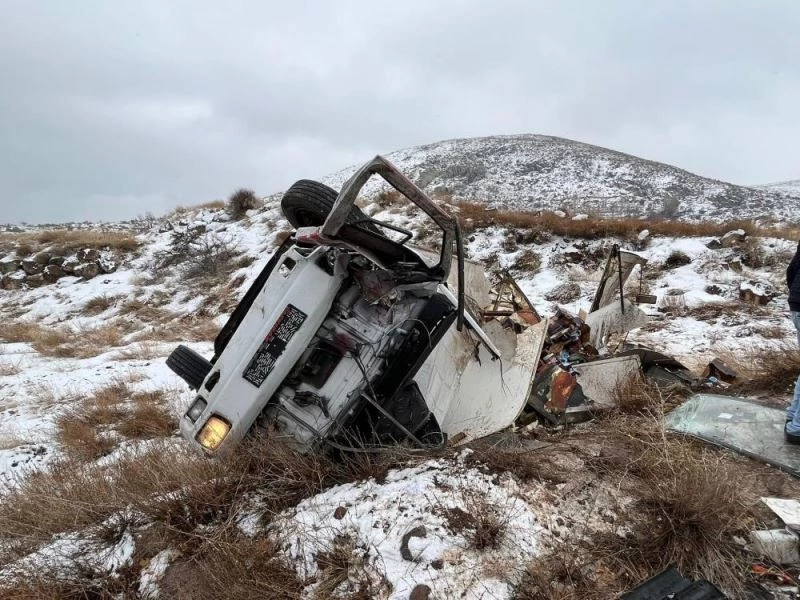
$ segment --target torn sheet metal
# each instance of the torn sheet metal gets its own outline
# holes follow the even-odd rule
[[[586,399],[577,381],[576,375],[568,371],[559,364],[553,364],[544,368],[535,377],[532,391],[528,400],[528,405],[540,416],[552,425],[559,425],[567,422],[567,409],[586,405]]]
[[[786,525],[790,529],[796,532],[800,533],[800,501],[795,499],[791,499],[768,497],[762,497],[761,501],[769,507]]]
[[[608,259],[589,313],[593,312],[610,304],[628,279],[636,265],[643,265],[647,263],[647,259],[638,254],[628,251],[620,250],[616,252],[612,251]]]
[[[697,385],[698,379],[687,367],[672,357],[648,348],[633,347],[616,354],[617,357],[637,355],[640,359],[643,374],[648,380],[659,386],[682,385],[692,387]]]
[[[738,376],[736,371],[721,359],[715,357],[707,366],[702,375],[703,378],[708,378],[713,377],[725,383],[734,383]]]
[[[697,394],[675,409],[665,417],[665,425],[672,431],[683,433],[756,459],[776,467],[796,477],[800,477],[800,446],[786,443],[784,437],[785,410],[766,407],[748,399],[707,394]]]
[[[577,375],[579,384],[585,396],[591,400],[597,405],[605,407],[614,406],[616,399],[616,391],[626,380],[641,374],[641,364],[638,355],[620,356],[575,365],[571,368]]]
[[[573,364],[566,366],[559,364],[549,366],[536,375],[529,404],[534,410],[552,424],[558,424],[584,421],[591,418],[593,408],[614,406],[616,389],[627,378],[639,374],[641,370],[639,356],[633,355]]]
[[[633,590],[621,596],[619,600],[725,600],[726,596],[721,591],[708,581],[702,580],[694,582],[682,576],[674,567],[670,568],[639,585]]]
[[[483,311],[485,320],[497,318],[505,322],[509,321],[517,324],[518,327],[525,327],[541,322],[542,318],[538,313],[533,305],[512,278],[506,273],[497,286],[493,287],[491,291],[491,302],[486,305]]]
[[[460,444],[503,429],[515,421],[525,404],[531,390],[534,370],[544,342],[546,322],[542,321],[517,335],[513,358],[495,359],[484,344],[479,344],[469,329],[459,332],[454,328],[450,329],[423,365],[415,378],[424,397],[432,399],[429,407],[452,444]]]
[[[589,314],[586,319],[586,323],[590,328],[589,343],[599,350],[604,347],[612,334],[623,334],[643,326],[650,322],[650,317],[639,308],[627,300],[624,300],[624,313],[619,302],[615,302],[601,308]]]

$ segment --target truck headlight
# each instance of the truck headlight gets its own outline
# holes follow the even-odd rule
[[[196,436],[196,441],[202,445],[205,449],[212,451],[217,449],[230,431],[231,425],[224,419],[216,415],[212,415],[200,430]]]
[[[198,396],[190,407],[185,414],[186,417],[194,423],[198,420],[202,413],[205,409],[208,403],[200,396]]]

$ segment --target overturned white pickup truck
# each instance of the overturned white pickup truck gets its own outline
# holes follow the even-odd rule
[[[215,356],[209,361],[180,345],[166,363],[198,393],[180,422],[184,437],[210,455],[233,447],[254,429],[271,428],[290,439],[303,452],[329,447],[345,449],[400,443],[428,447],[462,443],[510,426],[525,406],[544,337],[545,324],[512,281],[492,291],[481,266],[465,261],[458,223],[380,155],[359,169],[338,193],[321,183],[299,180],[283,195],[282,210],[296,230],[279,248],[252,285],[214,342]],[[366,180],[377,174],[425,213],[442,233],[439,253],[410,248],[411,232],[367,217],[354,203]]]

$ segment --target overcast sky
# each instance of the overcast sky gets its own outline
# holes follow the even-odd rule
[[[703,175],[746,185],[800,178],[800,0],[604,1],[332,1],[328,2],[204,0],[178,1],[0,0],[0,222],[119,219],[224,197],[237,187],[251,187],[262,195],[283,189],[297,179],[320,176],[391,150],[450,138],[515,133],[543,133],[589,142],[678,166]]]

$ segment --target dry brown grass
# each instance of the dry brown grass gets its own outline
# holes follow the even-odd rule
[[[370,580],[365,569],[365,560],[364,551],[358,547],[356,540],[347,535],[335,537],[330,548],[317,554],[316,559],[317,565],[320,572],[319,580],[314,597],[320,600],[336,599],[363,600],[383,596],[380,589],[376,589],[384,586],[375,586]],[[389,590],[388,585],[383,591]]]
[[[725,317],[740,315],[746,315],[756,317],[760,317],[767,316],[771,314],[770,310],[765,307],[743,302],[732,300],[733,301],[711,302],[689,308],[684,308],[683,315],[704,321],[710,321]]]
[[[93,316],[97,315],[107,310],[113,306],[119,298],[119,296],[114,296],[100,295],[89,299],[82,307],[82,312],[84,315]]]
[[[54,535],[100,524],[110,516],[131,507],[160,534],[156,549],[172,547],[193,552],[209,535],[207,525],[224,526],[233,522],[238,501],[257,491],[260,501],[262,522],[268,523],[275,514],[332,485],[385,475],[388,469],[408,461],[409,457],[401,454],[355,455],[350,460],[336,461],[318,454],[299,455],[279,439],[268,436],[251,439],[230,455],[211,461],[182,446],[167,443],[155,444],[142,451],[125,450],[118,460],[106,465],[86,464],[81,459],[69,457],[27,477],[5,495],[0,506],[0,539],[10,540],[12,544],[0,561],[18,556],[49,542]]]
[[[40,325],[27,321],[16,321],[18,322],[6,323],[0,329],[0,341],[8,343],[21,343],[30,342],[35,339],[40,332]]]
[[[517,598],[608,598],[673,564],[687,577],[708,579],[726,591],[732,599],[741,598],[750,566],[733,537],[745,536],[755,524],[752,492],[745,484],[746,476],[738,459],[702,443],[665,432],[662,427],[663,412],[655,409],[649,417],[622,415],[615,420],[596,424],[594,435],[603,442],[599,456],[587,453],[584,459],[591,470],[601,474],[605,483],[621,490],[630,500],[625,509],[618,508],[615,531],[563,538],[553,549],[554,561],[563,560],[566,570],[552,579],[559,584],[548,587],[538,595],[531,595],[523,584],[517,588]],[[542,575],[550,563],[534,564],[522,582],[542,587]]]
[[[249,600],[253,598],[268,598],[278,600],[300,600],[302,587],[293,569],[284,564],[272,542],[263,538],[253,539],[234,535],[228,530],[217,538],[204,541],[191,556],[184,556],[175,561],[166,572],[160,587],[162,596],[179,600],[204,597],[237,600]]]
[[[118,346],[122,343],[123,333],[117,324],[109,323],[93,328],[79,328],[68,326],[46,326],[28,321],[8,324],[0,330],[0,341],[7,342],[25,342],[30,344],[36,351],[45,356],[60,358],[86,358],[96,356],[106,351],[111,347]]]
[[[177,418],[170,410],[164,399],[164,393],[159,391],[132,394],[131,401],[134,407],[126,412],[116,428],[118,433],[128,438],[135,439],[147,439],[163,437],[167,437],[173,434],[178,426]]]
[[[740,394],[786,394],[790,393],[800,373],[800,351],[797,347],[792,336],[792,342],[787,342],[765,348],[757,348],[735,354],[718,353],[720,357],[737,371],[743,381],[734,386],[732,392]]]
[[[142,392],[133,393],[125,382],[118,380],[75,403],[69,410],[60,414],[56,420],[56,439],[70,458],[83,461],[92,461],[110,453],[122,438],[135,439],[147,439],[171,436],[177,427],[177,420],[167,405],[162,391]]]
[[[19,255],[21,249],[25,255],[46,247],[58,246],[64,251],[74,251],[84,248],[106,248],[128,252],[134,251],[140,246],[136,236],[128,232],[114,231],[80,230],[66,230],[56,229],[30,233],[0,233],[0,248],[16,248]]]
[[[145,341],[132,344],[120,349],[114,357],[114,360],[151,360],[163,357],[167,354],[158,344],[151,342]]]
[[[463,201],[457,203],[459,217],[465,233],[480,227],[493,226],[500,226],[524,229],[533,232],[548,232],[553,234],[579,238],[595,238],[609,236],[631,237],[635,236],[644,229],[648,229],[651,234],[677,237],[720,236],[733,229],[743,229],[748,235],[796,240],[800,237],[800,229],[793,227],[773,228],[761,227],[750,221],[732,221],[724,223],[701,222],[697,223],[682,221],[624,218],[620,219],[602,218],[597,217],[575,221],[568,218],[559,217],[551,212],[537,212],[502,210],[487,211],[485,204]]]
[[[6,363],[2,363],[0,366],[0,376],[12,376],[17,374],[21,372],[21,368],[18,364]]]
[[[223,209],[225,206],[225,202],[222,200],[213,200],[193,206],[190,208],[199,209],[211,209],[209,210],[218,209]]]

